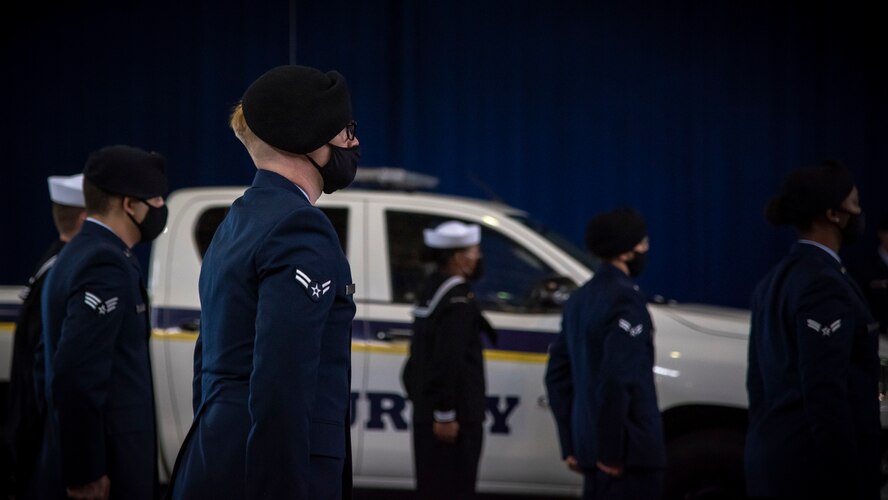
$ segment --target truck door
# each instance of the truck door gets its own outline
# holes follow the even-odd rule
[[[364,419],[362,408],[356,405],[360,394],[365,393],[366,351],[354,348],[366,337],[367,324],[362,318],[366,318],[364,298],[367,292],[366,263],[366,217],[362,201],[348,199],[345,195],[325,197],[318,206],[328,217],[336,230],[351,267],[352,280],[356,286],[354,298],[356,306],[356,315],[352,325],[351,382],[351,414],[352,422],[351,431],[352,457],[360,456],[364,435],[364,428],[354,423]],[[353,458],[353,474],[360,474],[362,465]]]
[[[193,354],[199,328],[200,308],[198,289],[198,278],[202,260],[218,227],[222,223],[231,203],[240,193],[230,189],[224,193],[209,193],[196,195],[180,194],[169,199],[171,217],[167,232],[155,241],[152,252],[151,286],[153,294],[154,334],[152,338],[152,351],[161,451],[161,472],[164,477],[171,469],[179,449],[193,419],[192,398]],[[352,258],[363,254],[364,228],[363,210],[355,209],[355,203],[345,201],[325,204],[321,208],[328,217],[336,230],[341,244],[350,259],[353,281],[362,284],[364,269],[363,260]],[[364,352],[353,352],[352,365],[352,394],[363,391]],[[360,446],[362,429],[353,427],[352,446],[356,455]],[[364,335],[365,325],[358,320],[353,325],[353,335],[360,338]],[[360,318],[360,300],[361,288],[355,293]]]
[[[367,267],[376,294],[368,303],[368,337],[363,347],[367,355],[367,393],[361,404],[367,408],[361,460],[362,474],[373,477],[386,477],[412,483],[413,471],[410,427],[410,403],[406,400],[399,376],[408,351],[412,323],[411,310],[422,283],[432,269],[423,259],[422,230],[451,219],[480,224],[483,229],[481,248],[484,255],[484,276],[472,286],[487,316],[498,333],[497,344],[486,344],[485,355],[488,407],[485,423],[485,439],[479,473],[479,486],[486,491],[564,492],[565,485],[579,485],[580,477],[567,471],[562,463],[553,419],[545,403],[544,374],[548,346],[560,325],[560,310],[540,306],[534,296],[540,285],[558,274],[535,252],[510,236],[508,230],[490,221],[494,218],[427,208],[380,206],[368,210],[370,225],[380,229],[368,232],[374,265]]]

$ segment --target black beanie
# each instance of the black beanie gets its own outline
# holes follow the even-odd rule
[[[117,195],[128,196],[140,199],[147,199],[165,195],[168,189],[168,183],[166,173],[166,159],[158,153],[145,151],[135,147],[124,145],[113,145],[104,147],[90,154],[88,158],[83,172],[84,178],[105,192]]]
[[[588,223],[586,231],[586,244],[590,252],[603,259],[611,259],[623,253],[630,251],[647,236],[646,225],[641,215],[632,208],[624,207],[593,216]]]
[[[310,67],[294,65],[284,65],[269,70],[250,85],[242,97],[242,105],[245,121],[254,134],[264,142],[278,149],[296,154],[307,154],[323,146],[340,132],[352,118],[349,93],[344,77],[335,71],[325,73]]]
[[[800,228],[807,228],[813,220],[827,210],[838,208],[854,188],[854,183],[851,173],[840,161],[827,161],[817,165],[799,168],[790,173],[785,179],[778,193],[768,203],[765,213],[767,221],[775,225],[793,225]]]

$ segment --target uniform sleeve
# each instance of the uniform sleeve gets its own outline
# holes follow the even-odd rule
[[[562,330],[550,347],[545,379],[549,405],[556,422],[563,458],[574,454],[573,447],[573,438],[571,418],[574,390],[566,337],[566,327],[569,317],[567,312],[562,322]]]
[[[41,336],[36,343],[33,362],[33,381],[37,408],[40,415],[46,415],[45,372],[45,361],[44,344]]]
[[[629,407],[641,376],[649,374],[651,367],[645,366],[644,357],[650,337],[648,314],[642,303],[628,297],[617,301],[613,314],[606,325],[598,390],[601,403],[597,431],[599,441],[598,458],[603,464],[615,466],[623,464],[625,457],[625,428]]]
[[[77,279],[67,300],[66,312],[54,358],[47,361],[53,364],[53,376],[51,384],[51,397],[57,413],[64,479],[67,486],[79,486],[96,480],[107,473],[104,413],[112,368],[113,351],[127,310],[135,310],[135,301],[128,286],[131,280],[129,274],[122,264],[106,263],[85,268]]]
[[[431,403],[435,420],[439,422],[448,422],[460,419],[456,412],[456,391],[457,375],[463,371],[466,358],[465,351],[469,335],[478,335],[474,324],[475,312],[467,302],[449,303],[441,312],[435,329],[436,333],[435,346],[428,372],[425,391],[425,395]]]
[[[46,415],[46,389],[45,385],[46,375],[45,357],[43,337],[43,314],[45,310],[43,303],[43,294],[41,288],[41,297],[37,300],[41,301],[40,329],[35,340],[33,357],[31,366],[32,370],[35,402],[39,415]]]
[[[845,470],[854,460],[857,446],[854,439],[854,426],[847,387],[849,379],[853,336],[856,325],[853,307],[847,297],[842,295],[844,288],[840,282],[815,282],[802,294],[794,320],[798,347],[798,363],[805,415],[811,433],[823,459],[829,462],[840,477],[850,477],[851,472]],[[841,475],[843,470],[849,475]]]
[[[761,320],[759,316],[761,311],[760,298],[762,293],[760,284],[755,291],[752,297],[750,311],[751,309],[750,332],[747,350],[747,363],[746,384],[748,401],[748,405],[750,409],[750,420],[752,420],[754,409],[761,408],[761,403],[764,393],[764,389],[761,370],[760,366],[758,362],[757,345],[758,341],[757,336],[752,334],[752,330],[759,324]]]
[[[401,375],[401,380],[402,386],[408,399],[413,400],[417,396],[415,387],[416,381],[416,362],[414,359],[414,343],[411,341],[408,355],[402,368]],[[414,333],[416,330],[414,327]]]
[[[251,423],[246,450],[246,497],[250,499],[282,498],[309,499],[309,465],[311,445],[312,408],[315,398],[322,337],[325,323],[334,301],[336,283],[332,283],[338,263],[335,250],[339,244],[321,213],[307,208],[298,210],[280,222],[262,245],[257,260],[260,281],[259,285],[252,373],[250,380],[249,408]]]
[[[193,364],[192,397],[193,414],[196,415],[203,398],[202,391],[202,337],[199,332],[195,344]]]

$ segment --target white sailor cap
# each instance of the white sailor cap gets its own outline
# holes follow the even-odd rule
[[[62,205],[78,207],[85,207],[83,191],[83,173],[70,176],[49,176],[47,180],[49,188],[51,200],[55,203]]]
[[[481,240],[481,228],[476,224],[467,224],[457,221],[448,221],[439,225],[433,229],[426,229],[423,231],[424,241],[427,246],[432,248],[441,249],[463,248],[479,244]]]

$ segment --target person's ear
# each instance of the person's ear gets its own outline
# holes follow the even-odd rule
[[[137,201],[136,199],[128,196],[124,196],[120,199],[122,199],[122,207],[125,212],[132,216],[136,215],[135,205]]]
[[[634,253],[634,250],[630,250],[619,255],[618,258],[621,262],[628,262],[632,260],[632,257]]]
[[[828,221],[835,223],[839,223],[840,219],[838,211],[833,209],[827,209],[826,212],[826,217]]]

